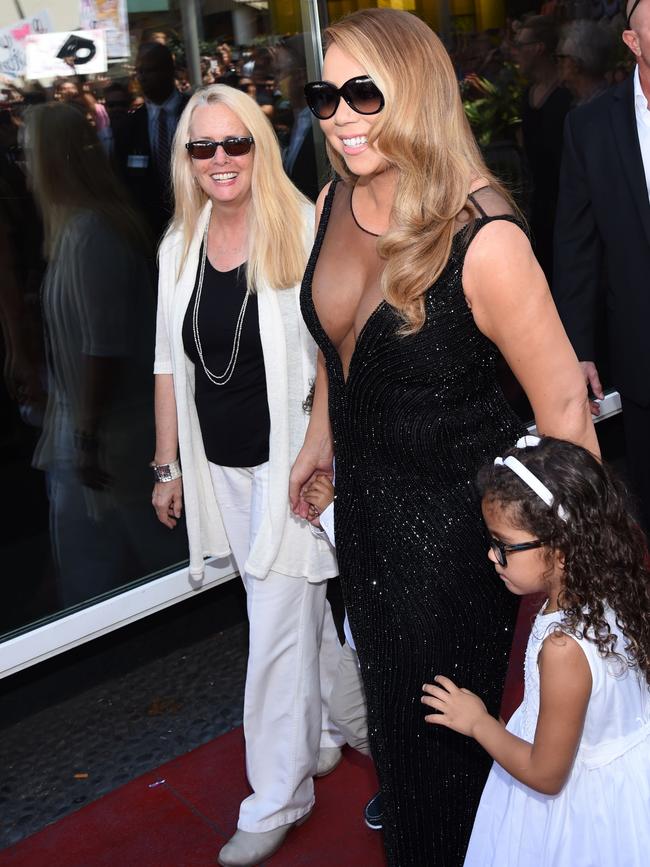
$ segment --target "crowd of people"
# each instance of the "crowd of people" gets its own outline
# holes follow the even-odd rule
[[[452,54],[420,18],[393,9],[364,9],[326,28],[322,80],[307,81],[302,41],[294,36],[271,48],[235,51],[224,43],[202,62],[202,86],[192,94],[165,38],[153,38],[139,47],[132,80],[92,84],[77,77],[14,96],[4,116],[0,234],[7,277],[0,291],[8,390],[39,435],[34,464],[47,475],[52,547],[64,602],[73,605],[124,582],[135,562],[140,576],[172,561],[166,546],[188,538],[190,582],[201,584],[207,557],[233,558],[245,588],[250,634],[243,712],[249,796],[241,803],[237,828],[217,857],[223,867],[251,867],[267,860],[314,809],[314,778],[336,771],[345,741],[373,757],[381,790],[365,811],[369,825],[383,830],[387,862],[398,867],[645,865],[650,839],[650,590],[644,531],[650,527],[650,362],[644,330],[650,317],[647,277],[650,264],[650,3],[630,0],[623,37],[635,69],[616,84],[605,25],[531,16],[484,44],[464,42]],[[469,125],[458,82],[469,71],[496,81],[511,61],[523,78],[520,138],[533,184],[527,215],[490,167]],[[622,393],[632,496],[602,463],[592,418],[601,397],[602,313],[612,381]],[[524,701],[506,727],[498,718],[520,595],[546,596],[528,639]],[[499,385],[497,359],[503,358],[525,393],[542,439],[530,436]],[[325,590],[338,574],[346,609],[345,644],[341,647]],[[323,134],[333,179],[318,190],[312,118]]]

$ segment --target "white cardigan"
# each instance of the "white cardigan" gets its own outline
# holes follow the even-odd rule
[[[302,444],[309,419],[301,406],[315,375],[316,348],[299,312],[299,284],[289,289],[276,290],[266,285],[257,288],[260,334],[264,360],[270,420],[268,506],[245,567],[247,573],[263,580],[270,570],[316,582],[335,576],[337,572],[335,556],[326,540],[314,538],[307,523],[292,514],[289,506],[288,487],[290,468]],[[195,285],[201,244],[211,209],[209,201],[200,215],[186,262],[177,279],[184,241],[180,232],[170,232],[161,243],[159,261],[159,287],[154,374],[172,374],[177,411],[179,450],[183,473],[184,504],[190,551],[190,574],[195,579],[202,578],[205,556],[226,557],[230,551],[219,507],[212,485],[194,398],[194,365],[185,354],[182,335],[183,320]],[[311,246],[314,218],[314,206],[304,206],[306,256]]]

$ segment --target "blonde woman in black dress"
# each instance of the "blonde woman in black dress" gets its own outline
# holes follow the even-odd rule
[[[464,116],[452,65],[442,44],[423,22],[407,13],[384,9],[360,11],[328,29],[323,80],[306,85],[307,102],[320,120],[333,166],[342,179],[323,189],[317,207],[318,233],[302,289],[302,313],[321,350],[312,416],[305,444],[293,468],[291,496],[297,514],[308,514],[302,491],[315,472],[328,472],[334,450],[337,463],[336,541],[344,598],[358,649],[368,704],[371,743],[385,801],[385,840],[389,864],[407,867],[460,866],[490,762],[472,742],[425,723],[420,698],[422,684],[443,671],[487,699],[491,713],[498,713],[514,624],[515,604],[488,563],[474,476],[482,463],[516,440],[523,427],[507,405],[494,375],[498,347],[525,389],[541,431],[597,449],[583,378],[556,312],[545,279],[507,195],[487,172]]]

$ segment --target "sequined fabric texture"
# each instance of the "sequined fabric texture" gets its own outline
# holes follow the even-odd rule
[[[352,215],[349,186],[334,182],[327,197],[301,294],[302,314],[325,358],[329,383],[329,405],[337,462],[336,539],[343,594],[360,659],[368,706],[371,744],[385,802],[384,834],[388,863],[402,867],[461,867],[479,797],[491,764],[489,756],[471,739],[424,722],[425,709],[420,701],[422,684],[443,673],[482,697],[492,714],[498,715],[518,600],[506,591],[487,558],[487,544],[474,482],[477,468],[515,442],[523,427],[505,401],[495,377],[496,348],[478,331],[464,297],[461,282],[464,252],[473,235],[492,217],[478,217],[456,235],[447,267],[426,295],[426,323],[418,334],[402,338],[396,333],[401,321],[387,302],[380,303],[359,334],[346,381],[338,353],[323,329],[316,310],[325,294],[345,292],[346,261],[375,255],[364,271],[382,272],[375,239],[359,227]]]

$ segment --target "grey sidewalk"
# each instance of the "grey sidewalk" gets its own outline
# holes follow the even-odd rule
[[[247,625],[242,621],[188,643],[183,640],[201,615],[190,612],[180,640],[174,612],[170,610],[154,629],[131,627],[128,638],[114,632],[98,654],[90,647],[76,652],[81,657],[67,673],[65,659],[46,662],[52,674],[28,678],[28,684],[0,684],[4,688],[0,698],[0,848],[7,847],[132,779],[224,733],[241,724],[247,649]],[[147,660],[147,646],[164,647],[167,642],[169,650]],[[206,598],[206,607],[216,608],[219,602]],[[130,668],[129,656],[137,663]],[[143,654],[146,661],[136,662]]]

